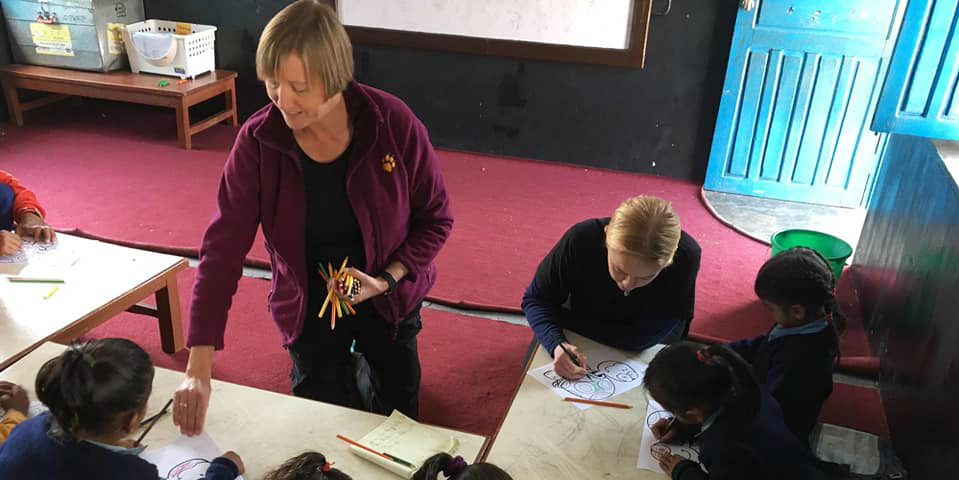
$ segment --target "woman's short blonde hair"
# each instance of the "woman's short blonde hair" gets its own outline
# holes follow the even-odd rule
[[[669,202],[656,197],[640,195],[626,200],[615,211],[606,230],[606,238],[607,248],[614,249],[655,262],[664,267],[671,264],[679,243],[682,231],[679,217]]]
[[[354,67],[351,41],[333,9],[318,0],[298,0],[279,11],[268,23],[260,37],[256,53],[256,68],[258,79],[263,80],[275,78],[282,57],[290,53],[296,53],[300,55],[305,65],[311,81],[318,80],[322,82],[328,98],[344,90],[354,74]]]

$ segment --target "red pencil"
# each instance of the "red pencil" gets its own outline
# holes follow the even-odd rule
[[[590,404],[604,406],[627,409],[631,409],[633,407],[630,405],[621,403],[600,401],[596,400],[591,400],[579,398],[571,397],[565,397],[564,400],[570,402],[574,402]]]
[[[339,434],[337,434],[336,437],[350,444],[355,446],[387,459],[392,460],[392,458],[388,456],[383,453],[379,452],[346,437]]]

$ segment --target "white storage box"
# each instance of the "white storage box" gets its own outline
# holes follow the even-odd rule
[[[213,26],[161,20],[147,20],[127,25],[123,31],[123,39],[129,59],[131,69],[134,73],[141,72],[153,73],[178,77],[182,79],[192,78],[215,69],[215,53],[214,48],[216,27]]]

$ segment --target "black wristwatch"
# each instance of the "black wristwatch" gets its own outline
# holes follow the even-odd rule
[[[383,271],[378,277],[382,279],[388,283],[388,289],[382,294],[385,296],[390,295],[395,289],[397,285],[397,282],[391,274],[387,271]]]

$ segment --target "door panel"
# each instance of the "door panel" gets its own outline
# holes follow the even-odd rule
[[[860,0],[847,2],[763,0],[755,11],[739,10],[705,183],[707,189],[796,201],[855,207],[861,204],[878,164],[878,143],[883,139],[866,128],[874,110],[879,82],[884,74],[903,1],[889,0]]]

